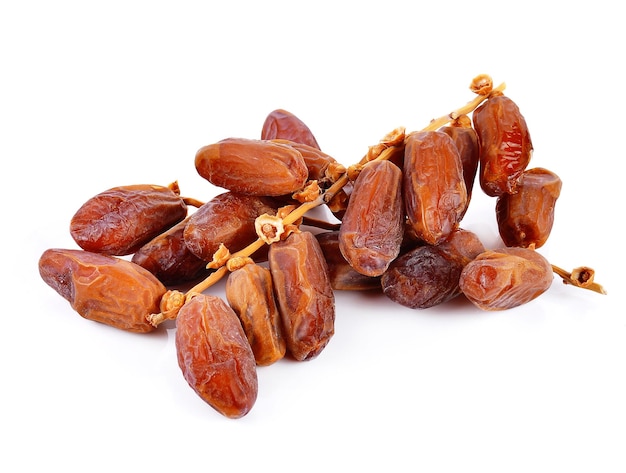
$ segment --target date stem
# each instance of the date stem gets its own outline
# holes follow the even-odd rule
[[[571,273],[555,265],[552,265],[553,272],[562,278],[564,284],[568,284],[580,288],[590,290],[597,293],[605,295],[607,294],[606,290],[599,284],[593,281],[595,272],[592,268],[586,267],[581,267],[575,268]]]

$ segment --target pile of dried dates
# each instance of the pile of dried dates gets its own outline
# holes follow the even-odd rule
[[[533,148],[527,125],[517,105],[486,75],[477,76],[470,85],[475,100],[414,133],[397,127],[369,150],[359,162],[347,168],[321,150],[311,130],[296,116],[282,109],[269,113],[262,127],[260,139],[230,138],[200,148],[194,159],[198,174],[224,191],[206,202],[182,196],[178,185],[123,185],[95,195],[79,208],[70,222],[70,232],[79,249],[47,249],[39,259],[39,275],[84,318],[132,332],[145,333],[156,329],[164,320],[175,320],[177,360],[185,380],[203,400],[227,418],[241,418],[254,406],[258,393],[257,366],[269,366],[285,356],[300,361],[316,358],[334,336],[335,290],[380,291],[392,301],[413,309],[427,309],[461,295],[483,310],[506,310],[534,300],[551,286],[555,272],[567,283],[604,293],[591,268],[581,267],[569,273],[549,263],[538,251],[551,232],[562,180],[549,169],[528,168]],[[475,234],[460,227],[473,193],[475,179],[484,193],[495,198],[495,210],[503,247],[487,250]],[[209,294],[208,288],[226,276],[225,299]],[[325,205],[329,220],[311,218],[310,210]]]

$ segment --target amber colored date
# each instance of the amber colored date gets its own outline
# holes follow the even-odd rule
[[[418,238],[429,244],[436,244],[446,239],[459,224],[467,205],[467,191],[465,185],[461,160],[459,152],[451,137],[440,131],[413,132],[406,139],[404,165],[404,182],[403,189],[405,206],[408,220]]]
[[[233,253],[245,247],[257,239],[255,227],[255,219],[264,213],[275,214],[276,210],[275,203],[270,199],[261,197],[245,195],[227,191],[214,197],[196,210],[189,218],[183,234],[185,243],[189,250],[200,259],[211,261],[220,244],[224,244]]]
[[[316,236],[328,266],[331,285],[334,290],[354,290],[359,291],[376,290],[380,290],[380,277],[370,277],[356,271],[346,260],[342,254],[339,247],[339,231],[334,230],[318,233]]]
[[[228,274],[225,290],[228,303],[238,316],[254,354],[257,365],[262,366],[270,365],[284,357],[286,350],[286,344],[282,332],[282,323],[274,296],[271,274],[267,268],[254,264],[248,264]]]
[[[70,233],[74,240],[82,249],[98,253],[120,256],[130,254],[166,229],[185,218],[187,214],[187,206],[179,195],[168,187],[153,185],[129,185],[112,188],[96,195],[85,202],[73,216],[70,223]]]
[[[282,196],[301,190],[308,178],[308,171],[304,159],[299,151],[288,145],[267,140],[256,140],[240,138],[228,138],[216,143],[208,145],[198,150],[195,159],[195,166],[199,175],[218,187],[243,194],[259,196]]]
[[[462,270],[468,263],[485,250],[477,235],[467,230],[456,229],[447,240],[437,245],[424,245],[414,248],[403,254],[392,263],[389,268],[381,277],[381,286],[385,295],[395,302],[413,309],[426,309],[446,302],[460,295],[459,281]]]
[[[473,112],[473,122],[480,141],[480,159],[479,182],[484,192],[490,196],[497,196],[507,193],[515,193],[519,179],[526,168],[531,158],[533,146],[526,122],[517,105],[508,96],[501,95],[490,98]]]
[[[554,221],[555,209],[556,202],[561,192],[562,182],[556,174],[544,168],[535,168],[524,171],[522,175],[515,194],[503,194],[498,197],[496,204],[496,215],[499,232],[502,239],[506,246],[528,247],[532,245],[536,248],[543,246],[551,233]]]
[[[443,127],[439,130],[451,136],[459,152],[461,160],[463,172],[463,176],[467,193],[467,199],[465,208],[462,215],[467,211],[471,198],[474,184],[479,165],[480,153],[480,145],[476,131],[470,126],[453,125]]]
[[[298,361],[310,360],[318,356],[327,345],[334,333],[335,311],[335,300],[328,274],[328,268],[319,244],[314,235],[307,231],[291,233],[285,240],[274,243],[269,248],[268,259],[278,305],[281,315],[288,352]]]
[[[319,149],[321,149],[315,137],[308,126],[300,119],[292,113],[282,109],[277,109],[268,114],[263,124],[261,135],[261,139],[265,140],[280,139],[284,139],[303,144]]]
[[[220,413],[229,418],[240,418],[247,414],[255,404],[258,393],[258,381],[254,356],[238,317],[225,301],[218,297],[210,295],[198,294],[185,303],[177,316],[175,340],[178,364],[187,383],[202,399]]]
[[[373,277],[381,275],[399,254],[404,232],[404,208],[402,196],[402,171],[394,164],[388,161],[372,161],[365,165],[354,182],[354,187],[339,230],[339,247],[344,257],[357,272]]]
[[[501,310],[513,308],[531,301],[543,293],[550,287],[553,280],[553,274],[551,265],[544,257],[534,250],[529,248],[516,248],[512,247],[485,251],[465,266],[461,274],[459,285],[466,297],[475,305],[484,310]]]
[[[39,271],[43,280],[59,294],[68,301],[73,309],[86,319],[102,323],[117,328],[133,332],[143,333],[152,331],[155,327],[148,322],[146,318],[149,314],[158,313],[161,300],[166,291],[164,285],[153,275],[142,267],[121,258],[79,250],[67,249],[47,249],[39,259]]]
[[[141,266],[151,272],[165,285],[175,285],[196,280],[207,274],[206,261],[199,258],[191,252],[185,243],[184,236],[187,220],[183,220],[165,232],[157,236],[137,250],[133,255],[131,261]]]

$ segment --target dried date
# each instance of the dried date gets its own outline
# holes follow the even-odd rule
[[[531,158],[533,147],[527,124],[516,103],[508,97],[503,95],[497,95],[490,98],[473,112],[473,122],[480,141],[480,161],[479,180],[481,187],[486,194],[493,197],[508,193],[515,193],[519,179],[526,168]]]
[[[254,356],[238,317],[225,301],[216,296],[197,294],[184,304],[177,317],[175,340],[178,364],[187,383],[202,399],[220,413],[229,418],[240,418],[247,414],[255,404],[258,393],[258,381]]]
[[[531,301],[543,293],[550,287],[553,280],[553,272],[550,263],[534,249],[510,247],[484,251],[464,267],[458,284],[461,290],[472,303],[483,310],[501,310],[513,308]]]
[[[79,250],[67,249],[47,249],[40,258],[38,266],[42,279],[59,294],[68,301],[73,309],[86,319],[102,323],[117,328],[133,332],[144,333],[152,331],[155,327],[148,322],[146,318],[150,313],[158,313],[161,300],[166,291],[165,287],[152,273],[129,261],[116,257]]]
[[[284,357],[286,350],[286,344],[282,332],[282,321],[275,301],[271,273],[267,268],[251,263],[244,266],[230,273],[226,283],[225,292],[228,303],[238,316],[254,354],[257,365],[262,366],[270,365]]]
[[[328,274],[328,268],[319,244],[314,235],[306,231],[292,233],[285,239],[270,245],[268,259],[277,301],[283,324],[285,338],[288,352],[298,361],[310,360],[318,356],[327,345],[334,333],[335,311],[335,300]]]
[[[547,240],[553,227],[556,202],[560,194],[562,182],[556,174],[544,168],[535,168],[524,171],[521,177],[515,194],[501,194],[496,201],[496,215],[499,233],[506,246],[529,247],[533,244],[535,249],[543,246]]]
[[[184,219],[187,214],[187,205],[179,195],[177,185],[167,187],[155,185],[129,185],[115,187],[98,194],[86,201],[73,216],[70,223],[70,233],[75,242],[84,250],[99,253],[120,256],[130,254],[168,228]]]
[[[292,113],[282,109],[277,109],[268,114],[263,124],[261,135],[261,140],[283,139],[307,145],[317,149],[321,149],[315,137],[308,126],[300,119]]]
[[[260,196],[281,196],[296,192],[304,187],[308,177],[308,171],[304,159],[299,151],[289,145],[268,140],[258,140],[239,138],[228,138],[216,143],[208,145],[198,150],[195,159],[196,169],[200,176],[217,186],[242,194]]]
[[[451,137],[440,131],[412,132],[407,138],[405,147],[403,192],[407,216],[416,236],[425,242],[433,245],[445,240],[458,225],[464,213],[467,202],[467,191],[465,185],[461,160],[459,152]]]
[[[404,208],[402,196],[402,171],[394,164],[383,159],[367,163],[354,182],[354,187],[339,230],[339,247],[344,257],[357,272],[371,277],[380,276],[399,254],[404,232]]]

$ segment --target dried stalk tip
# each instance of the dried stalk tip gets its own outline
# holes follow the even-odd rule
[[[227,269],[231,272],[235,271],[243,267],[248,264],[254,264],[254,260],[247,256],[239,256],[230,258],[226,264]]]
[[[317,180],[311,180],[305,188],[298,192],[292,194],[293,199],[301,203],[307,202],[311,202],[315,200],[320,196],[322,192]]]
[[[280,241],[282,235],[285,230],[283,223],[282,218],[278,216],[274,216],[267,214],[263,214],[255,219],[255,229],[259,238],[267,244],[270,244],[274,242]]]
[[[155,327],[157,327],[166,320],[171,319],[176,319],[179,311],[186,302],[186,295],[180,291],[174,290],[170,290],[165,293],[161,299],[160,306],[159,308],[161,312],[157,314],[150,314],[146,316],[148,322]]]
[[[180,195],[180,188],[177,180],[168,185],[168,188],[177,195]]]
[[[403,145],[406,135],[406,127],[398,127],[391,131],[380,140],[378,144],[369,147],[365,160],[369,162],[378,158],[384,150],[394,146]]]
[[[207,264],[206,269],[216,269],[222,267],[228,261],[231,256],[231,254],[227,247],[221,242],[218,250],[214,253],[213,258],[211,262]]]
[[[329,183],[334,183],[347,171],[344,165],[340,163],[336,162],[331,162],[325,171],[325,177]]]
[[[478,95],[485,96],[489,95],[493,88],[493,83],[492,79],[489,75],[485,74],[480,74],[473,79],[470,85],[470,90]]]
[[[599,284],[594,282],[595,272],[593,269],[585,266],[576,268],[570,273],[557,266],[552,265],[553,271],[562,278],[564,284],[568,284],[577,287],[590,290],[605,295],[607,294],[606,290]]]

